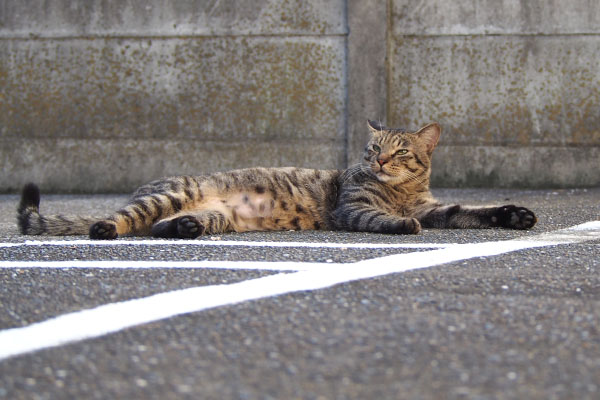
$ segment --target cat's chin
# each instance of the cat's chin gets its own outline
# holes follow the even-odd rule
[[[374,172],[374,173],[378,180],[385,182],[389,181],[392,177],[382,171],[377,171],[379,172]]]
[[[381,170],[377,172],[374,172],[374,174],[379,181],[384,183],[391,184],[398,183],[398,177],[393,176],[388,174]]]

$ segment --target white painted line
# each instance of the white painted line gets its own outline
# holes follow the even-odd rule
[[[348,264],[324,265],[319,269],[313,269],[287,274],[279,274],[232,284],[198,287],[163,293],[143,298],[109,304],[60,316],[24,327],[0,331],[0,360],[43,349],[105,335],[142,324],[211,308],[294,292],[316,290],[359,279],[364,279],[413,270],[476,257],[487,257],[525,249],[583,242],[590,240],[600,240],[600,220],[567,229],[531,237],[526,240],[514,240],[458,245],[443,249],[390,256]]]
[[[0,269],[18,269],[47,268],[66,269],[75,268],[82,269],[86,268],[91,269],[208,269],[245,270],[288,271],[306,271],[314,268],[319,269],[333,264],[284,261],[280,262],[242,261],[137,261],[124,261],[120,260],[102,261],[76,260],[72,261],[0,261]]]
[[[226,246],[255,247],[324,248],[357,249],[409,249],[432,248],[442,248],[451,246],[454,244],[432,243],[333,243],[325,242],[321,243],[309,242],[265,242],[255,241],[187,240],[173,240],[157,239],[135,240],[114,240],[110,241],[98,240],[59,240],[37,241],[29,240],[19,243],[0,243],[0,248],[18,247],[25,246],[65,246],[82,245],[105,246],[124,246],[128,245],[133,246],[139,245],[150,246],[162,246],[166,245],[179,246],[185,245],[200,246]]]

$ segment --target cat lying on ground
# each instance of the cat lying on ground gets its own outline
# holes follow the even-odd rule
[[[460,205],[442,205],[434,199],[429,189],[431,157],[442,131],[438,124],[432,123],[415,132],[387,128],[376,122],[369,121],[371,136],[361,163],[344,170],[324,170],[293,168],[252,168],[201,176],[182,176],[160,179],[143,186],[136,191],[127,205],[104,220],[85,216],[41,215],[39,211],[40,192],[36,185],[30,183],[24,187],[18,210],[18,224],[22,233],[29,235],[88,235],[93,239],[114,239],[121,235],[150,235],[163,238],[195,238],[201,235],[231,232],[302,229],[359,231],[395,234],[416,234],[423,228],[489,228],[530,229],[537,221],[534,213],[526,208],[509,205],[502,206],[468,207]]]

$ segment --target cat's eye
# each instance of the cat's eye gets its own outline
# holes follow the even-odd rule
[[[378,153],[382,152],[381,151],[381,148],[377,145],[373,145],[372,147],[373,151],[377,152]]]
[[[394,156],[400,155],[404,155],[408,153],[408,150],[406,149],[401,149],[394,153]]]

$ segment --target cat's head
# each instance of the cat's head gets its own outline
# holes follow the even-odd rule
[[[367,121],[371,134],[371,138],[365,150],[363,162],[367,164],[378,180],[394,185],[412,182],[417,182],[427,183],[430,175],[431,155],[438,142],[441,132],[441,126],[436,123],[429,124],[415,132],[408,132],[401,129],[394,129],[388,128],[377,122]]]

